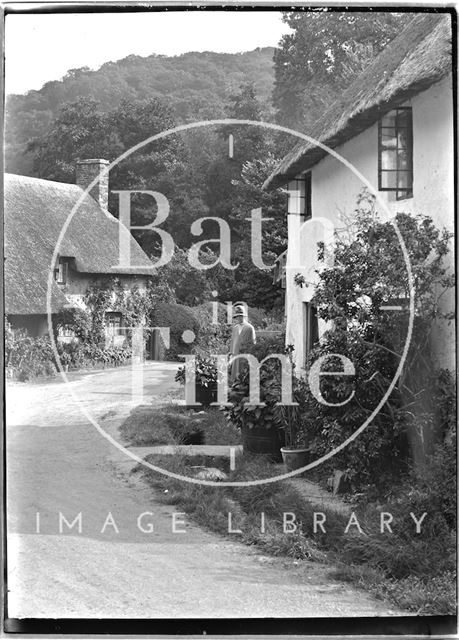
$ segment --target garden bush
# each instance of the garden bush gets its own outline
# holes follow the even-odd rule
[[[256,329],[260,328],[264,328],[266,325],[266,311],[262,309],[255,307],[248,307],[248,318],[249,322],[253,324]]]
[[[25,381],[38,376],[53,376],[56,372],[56,368],[50,340],[48,336],[38,337],[32,337],[28,335],[26,331],[16,331],[14,334],[10,331],[6,331],[5,350],[5,359],[7,370],[9,370],[11,376],[21,381]]]
[[[104,348],[92,343],[81,343],[77,341],[67,343],[58,343],[58,351],[62,365],[68,365],[70,369],[93,368],[109,366],[118,366],[129,363],[132,355],[132,349],[128,346],[111,346]]]
[[[435,358],[431,348],[431,333],[438,321],[449,322],[454,311],[442,308],[438,298],[453,285],[453,278],[444,259],[448,252],[451,235],[447,230],[437,229],[429,217],[397,213],[396,223],[405,242],[413,274],[415,294],[412,332],[399,377],[395,379],[404,352],[409,323],[409,297],[410,285],[403,255],[393,225],[378,218],[374,197],[364,191],[359,197],[350,233],[337,236],[334,248],[334,266],[320,269],[311,302],[316,307],[318,317],[327,322],[330,328],[309,356],[308,369],[318,358],[331,354],[342,354],[353,364],[355,375],[322,377],[320,384],[322,397],[328,404],[311,396],[310,411],[316,417],[311,422],[310,438],[317,458],[341,444],[367,421],[371,421],[364,431],[333,458],[334,467],[344,470],[354,490],[383,496],[406,476],[412,459],[421,465],[441,434],[445,418],[439,415],[436,396],[441,380],[435,370]],[[339,359],[329,358],[321,370],[341,371],[343,366]],[[401,306],[396,315],[384,308],[395,303]],[[392,391],[378,411],[373,415],[394,380]],[[309,286],[302,276],[297,279],[297,286]],[[321,258],[325,261],[325,247],[319,246]]]
[[[179,304],[168,302],[161,302],[155,308],[152,314],[152,319],[156,327],[170,327],[170,347],[166,351],[166,357],[170,360],[177,360],[180,354],[187,354],[191,353],[193,344],[184,343],[182,335],[185,330],[192,330],[198,337],[199,331],[199,324],[191,308]]]
[[[196,354],[208,357],[217,354],[225,354],[229,353],[229,349],[231,333],[231,326],[227,324],[227,312],[226,305],[218,302],[218,324],[213,323],[214,318],[213,303],[207,302],[191,309],[199,325],[199,331],[196,342],[193,343],[192,350]]]
[[[38,377],[55,375],[57,371],[57,365],[49,336],[32,337],[25,331],[16,331],[15,333],[7,332],[5,347],[6,365],[11,377],[24,381]],[[57,343],[57,349],[61,364],[64,368],[75,369],[114,366],[129,363],[131,356],[131,347],[109,347],[105,349],[90,343],[83,343],[75,340],[69,343]]]
[[[256,344],[252,346],[251,352],[260,362],[269,355],[278,354],[285,354],[285,335],[282,331],[277,334],[268,336],[257,336]]]

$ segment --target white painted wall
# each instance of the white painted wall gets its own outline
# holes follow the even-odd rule
[[[378,192],[393,215],[398,212],[421,213],[432,217],[437,226],[454,230],[454,177],[452,80],[450,76],[402,105],[413,107],[413,198],[397,201],[393,192]],[[288,216],[288,238],[286,297],[287,327],[286,343],[295,345],[295,363],[300,370],[304,362],[304,330],[303,303],[313,296],[313,286],[300,288],[293,283],[294,273],[302,273],[312,284],[315,279],[313,272],[317,251],[317,242],[323,239],[323,228],[313,220],[321,217],[329,220],[338,227],[343,227],[341,216],[350,216],[355,209],[357,196],[365,184],[350,169],[332,156],[328,156],[312,168],[312,221],[301,224],[298,217],[293,215]],[[377,190],[378,186],[378,126],[376,124],[335,150],[352,164]],[[454,348],[455,333],[454,327],[443,322],[436,328],[434,344],[440,365],[454,368],[455,357]],[[443,308],[454,309],[454,292],[443,300]],[[382,219],[387,219],[388,215],[379,208],[378,213]],[[452,251],[448,258],[453,270],[454,258]],[[321,333],[325,328],[323,322],[319,327]]]

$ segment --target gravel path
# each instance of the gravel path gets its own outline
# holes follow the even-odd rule
[[[329,567],[313,563],[269,558],[235,541],[228,541],[201,530],[169,507],[156,502],[150,489],[129,472],[131,463],[95,430],[74,403],[65,384],[54,382],[47,384],[11,384],[7,390],[8,614],[10,618],[31,617],[113,617],[120,618],[364,616],[397,614],[387,604],[374,600],[364,593],[333,581],[328,576]],[[85,406],[111,433],[133,406],[130,395],[130,369],[125,367],[76,377],[70,384]],[[174,387],[175,366],[168,363],[148,363],[145,372],[145,401]],[[76,521],[71,531],[62,520],[62,533],[59,528],[59,513],[71,524],[81,512],[81,534]],[[153,532],[143,532],[138,528],[137,518],[146,511],[151,514],[140,518],[143,528],[153,522]],[[37,511],[40,515],[40,533],[37,533]],[[174,516],[178,532],[173,533]]]

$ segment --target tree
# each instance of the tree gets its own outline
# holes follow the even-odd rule
[[[104,157],[108,154],[108,125],[105,115],[98,110],[98,103],[91,99],[80,98],[78,101],[64,105],[52,125],[49,133],[41,138],[31,141],[28,146],[28,151],[34,154],[33,165],[35,173],[38,177],[65,182],[74,182],[74,163],[79,158]]]
[[[273,48],[265,48],[241,54],[189,53],[172,57],[153,55],[147,57],[131,56],[115,62],[107,62],[94,72],[85,67],[72,69],[60,80],[46,83],[40,90],[30,91],[24,95],[7,95],[5,132],[6,138],[6,164],[9,171],[35,175],[26,146],[32,139],[42,138],[48,134],[53,121],[64,104],[75,102],[80,98],[97,100],[103,113],[114,110],[124,98],[133,102],[158,98],[166,103],[179,123],[226,117],[227,96],[240,81],[241,75],[254,81],[265,108],[269,108],[274,74],[272,64]]]
[[[353,232],[336,239],[334,267],[321,270],[312,300],[320,317],[332,326],[311,355],[311,365],[319,357],[328,354],[342,354],[354,364],[355,374],[351,378],[331,376],[322,383],[322,392],[328,403],[343,402],[343,406],[327,406],[318,402],[313,402],[310,425],[316,440],[316,454],[321,455],[340,444],[368,419],[388,389],[400,363],[407,338],[409,314],[408,300],[410,288],[404,255],[392,224],[378,219],[373,196],[364,191],[360,196],[354,218]],[[370,480],[383,484],[397,464],[403,466],[409,444],[415,462],[423,462],[441,433],[442,426],[434,390],[441,378],[431,346],[432,330],[438,320],[449,321],[453,318],[452,310],[442,310],[441,299],[454,281],[446,262],[451,235],[446,229],[438,230],[429,217],[397,213],[396,223],[406,245],[414,280],[415,302],[413,331],[401,374],[391,394],[373,420],[369,428],[335,458],[342,468],[349,468],[359,485]],[[342,370],[342,364],[329,361],[329,371]],[[394,305],[400,308],[396,312],[385,307]],[[298,279],[297,285],[308,285]]]
[[[308,128],[350,83],[402,29],[410,19],[410,14],[397,14],[388,12],[318,11],[292,11],[283,13],[283,21],[294,31],[283,36],[274,56],[275,72],[275,83],[273,93],[273,104],[277,111],[277,119],[280,124],[294,128]]]
[[[245,300],[252,305],[268,308],[280,304],[280,290],[272,284],[272,273],[268,270],[263,270],[253,264],[251,252],[252,246],[250,219],[252,209],[262,208],[262,216],[272,218],[269,224],[263,224],[263,256],[266,264],[273,264],[275,259],[286,248],[285,196],[278,192],[267,192],[262,189],[263,183],[277,164],[276,151],[277,136],[265,128],[254,125],[227,125],[219,133],[221,154],[208,168],[206,202],[211,212],[229,222],[231,228],[233,263],[240,262],[239,267],[224,280],[220,279],[219,300]],[[243,83],[237,93],[231,96],[229,107],[229,117],[240,120],[263,121],[263,110],[252,83]],[[233,155],[229,155],[228,138],[233,135]]]
[[[272,284],[272,270],[263,270],[254,264],[252,258],[252,244],[250,224],[247,219],[253,209],[261,209],[263,219],[269,218],[269,222],[262,222],[261,239],[254,237],[253,242],[261,241],[263,261],[268,265],[273,265],[276,259],[287,247],[287,225],[285,217],[286,203],[286,194],[279,190],[267,192],[262,187],[264,182],[278,164],[278,160],[270,152],[267,156],[243,163],[240,180],[236,182],[238,197],[232,212],[232,218],[241,228],[245,228],[245,234],[241,234],[241,240],[235,245],[235,260],[241,263],[235,274],[235,281],[230,294],[232,299],[243,299],[255,306],[268,309],[282,305],[282,292],[280,286]]]
[[[98,101],[88,98],[82,98],[62,106],[47,135],[30,143],[29,148],[34,154],[34,168],[38,177],[67,182],[74,182],[74,168],[77,158],[102,157],[111,162],[134,145],[155,134],[173,127],[175,123],[170,109],[158,99],[135,102],[124,100],[114,110],[107,112],[101,111]],[[140,188],[155,174],[174,160],[173,153],[180,151],[177,139],[170,138],[148,145],[115,167],[111,175],[116,188],[127,188],[134,185]]]
[[[146,145],[117,164],[110,172],[109,211],[118,215],[118,196],[111,192],[122,190],[144,190],[161,192],[169,202],[169,216],[160,226],[171,235],[176,247],[176,256],[161,272],[181,303],[196,304],[205,300],[212,290],[217,290],[224,301],[247,297],[254,304],[272,306],[280,296],[272,284],[271,272],[262,271],[252,264],[249,216],[253,208],[263,207],[263,215],[275,218],[275,222],[264,226],[263,235],[266,262],[271,264],[286,245],[286,226],[282,212],[283,200],[278,193],[268,194],[262,190],[262,184],[276,163],[273,153],[275,138],[261,127],[242,125],[214,130],[206,128],[164,138]],[[81,98],[75,102],[64,105],[48,134],[30,145],[35,161],[35,170],[40,177],[74,183],[74,168],[77,158],[102,157],[112,161],[126,151],[154,134],[173,128],[175,123],[171,110],[161,100],[135,101],[124,100],[112,110],[104,113],[95,100]],[[242,264],[236,274],[220,265],[195,274],[184,254],[197,239],[189,232],[193,222],[204,217],[218,217],[230,224],[234,255],[233,264],[239,258]],[[262,120],[262,109],[252,84],[246,83],[230,100],[230,116],[239,119]],[[131,198],[131,224],[145,226],[156,218],[157,206],[152,196],[136,193]],[[163,249],[156,233],[147,230],[134,230],[133,234],[149,257],[156,261]],[[215,221],[205,221],[200,241],[216,238]],[[201,260],[216,262],[212,244]],[[234,135],[234,153],[231,159],[228,153],[228,136]]]

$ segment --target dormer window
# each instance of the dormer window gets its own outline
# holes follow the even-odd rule
[[[59,284],[65,285],[67,283],[68,275],[68,266],[69,262],[67,258],[62,258],[62,257],[58,259],[58,264],[55,270],[55,281]]]
[[[411,198],[413,194],[413,140],[412,109],[408,107],[400,107],[389,112],[379,121],[378,134],[378,190],[395,192],[397,200]]]

